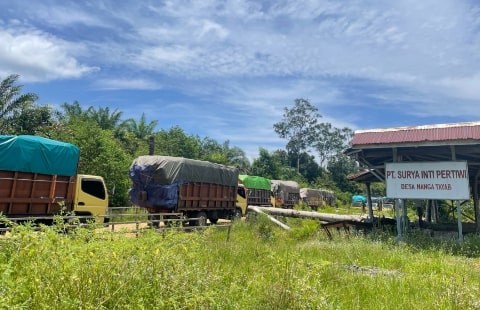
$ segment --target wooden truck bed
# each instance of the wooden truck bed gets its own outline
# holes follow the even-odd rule
[[[237,189],[236,186],[231,186],[214,184],[208,183],[191,182],[180,185],[179,192],[179,198],[177,208],[178,211],[188,210],[203,209],[207,210],[212,209],[235,209],[236,203],[236,193]]]
[[[17,216],[38,215],[50,215],[61,212],[61,204],[66,203],[66,206],[71,208],[71,202],[73,198],[74,182],[74,177],[49,175],[43,174],[0,170],[0,212],[11,217]]]

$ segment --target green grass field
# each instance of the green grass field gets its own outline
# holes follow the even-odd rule
[[[105,230],[101,232],[81,228],[67,234],[59,233],[54,225],[36,233],[28,227],[18,226],[8,235],[0,238],[0,309],[480,309],[480,237],[467,236],[462,244],[452,240],[435,240],[420,232],[411,232],[402,243],[397,243],[394,236],[381,232],[368,234],[336,235],[332,241],[328,239],[315,220],[285,219],[292,230],[283,230],[260,215],[233,224],[228,241],[226,228],[212,228],[191,232],[170,231],[163,233],[146,230],[136,236]]]

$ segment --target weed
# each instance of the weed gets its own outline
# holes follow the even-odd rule
[[[271,309],[396,309],[400,308],[423,309],[479,309],[477,298],[480,294],[479,237],[467,236],[463,242],[433,240],[429,235],[416,232],[409,233],[402,244],[395,242],[395,238],[386,234],[357,235],[331,240],[323,238],[316,221],[293,219],[287,221],[292,230],[284,230],[260,214],[250,220],[236,222],[232,225],[230,242],[225,242],[226,230],[211,228],[197,232],[167,231],[161,234],[149,229],[135,238],[126,238],[121,234],[105,230],[96,231],[81,227],[67,234],[59,233],[59,226],[42,226],[40,230],[30,223],[12,226],[12,231],[0,239],[0,308],[17,309]]]

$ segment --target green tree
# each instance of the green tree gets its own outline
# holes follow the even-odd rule
[[[315,160],[315,157],[305,152],[300,155],[300,174],[309,182],[307,183],[312,183],[320,176],[321,172],[321,168]]]
[[[246,154],[241,148],[237,147],[229,147],[226,149],[227,155],[229,159],[231,165],[239,169],[240,173],[244,174],[248,174],[250,169],[250,162],[247,157]],[[225,145],[228,146],[228,144]]]
[[[278,179],[280,174],[282,164],[276,157],[271,154],[265,148],[259,148],[259,157],[253,160],[250,170],[250,174],[253,175],[260,176],[271,179]]]
[[[197,136],[187,135],[183,129],[178,126],[174,126],[167,130],[161,130],[154,134],[155,144],[155,153],[164,155],[182,157],[193,159],[199,159],[200,155],[200,140]]]
[[[314,106],[306,99],[295,99],[295,103],[293,108],[284,108],[283,120],[273,125],[275,132],[278,134],[280,138],[287,139],[288,141],[286,148],[288,152],[295,156],[296,156],[296,167],[298,174],[300,170],[300,157],[301,153],[306,151],[313,143],[318,126],[318,119],[322,117],[318,112],[318,109]]]
[[[280,163],[278,173],[275,179],[288,180],[292,180],[300,182],[304,182],[303,178],[298,170],[295,168],[299,157],[295,154],[289,153],[282,149],[278,149],[270,153],[276,161]]]
[[[72,104],[64,102],[61,106],[62,110],[63,108],[63,112],[64,113],[60,112],[61,116],[60,118],[65,122],[67,122],[70,120],[78,118],[82,118],[86,120],[86,113],[83,109],[78,101],[74,101]]]
[[[85,112],[87,119],[91,120],[97,123],[101,129],[110,130],[117,130],[121,123],[121,119],[122,113],[116,109],[110,113],[110,109],[108,107],[104,108],[99,108],[97,109],[91,106]]]
[[[16,84],[19,77],[17,74],[12,74],[0,82],[0,133],[4,133],[15,134],[14,124],[18,115],[21,115],[21,111],[30,107],[38,98],[37,94],[29,93],[22,94],[22,90],[23,86]]]
[[[20,109],[13,111],[11,121],[11,125],[9,129],[12,134],[19,135],[35,135],[40,134],[47,130],[57,122],[53,117],[53,112],[51,107],[47,106],[36,105],[32,104]]]
[[[126,129],[129,132],[133,133],[136,138],[141,140],[145,140],[150,136],[153,134],[154,130],[158,123],[157,119],[148,123],[147,124],[145,113],[144,114],[143,112],[141,117],[138,121],[132,118],[126,120],[123,125]]]
[[[358,167],[355,161],[346,155],[344,154],[338,154],[335,156],[333,156],[327,165],[328,172],[329,172],[333,181],[340,190],[344,192],[355,193],[360,191],[361,193],[362,190],[358,184],[347,179],[348,175],[358,172]]]
[[[52,138],[74,144],[80,148],[79,173],[97,175],[104,177],[110,197],[110,205],[116,207],[127,206],[129,202],[128,191],[130,184],[128,173],[129,167],[133,158],[126,153],[122,146],[114,136],[114,131],[101,129],[95,121],[77,118],[69,121],[67,128],[69,130],[55,131],[50,132]]]
[[[347,147],[350,140],[353,135],[353,131],[346,127],[341,129],[333,127],[331,123],[321,123],[317,129],[315,134],[313,143],[315,148],[319,155],[320,166],[324,167],[330,158],[344,151]]]
[[[200,159],[230,166],[234,166],[240,169],[243,173],[248,171],[250,165],[244,151],[237,147],[230,147],[230,141],[226,141],[221,144],[217,141],[211,138],[207,137],[200,141],[201,153],[201,157]]]

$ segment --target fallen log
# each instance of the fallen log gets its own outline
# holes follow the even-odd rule
[[[368,219],[364,216],[360,215],[345,215],[325,213],[312,212],[308,211],[303,211],[291,209],[285,209],[281,208],[269,207],[247,206],[249,210],[253,210],[256,212],[254,208],[269,214],[274,215],[291,217],[298,218],[304,218],[317,219],[321,221],[328,222],[348,221],[357,222],[364,222]]]
[[[270,220],[281,227],[286,230],[290,230],[291,228],[283,223],[279,221],[273,217],[266,213],[261,210],[262,208],[255,206],[248,206],[248,210],[251,210],[257,213],[266,215]]]

